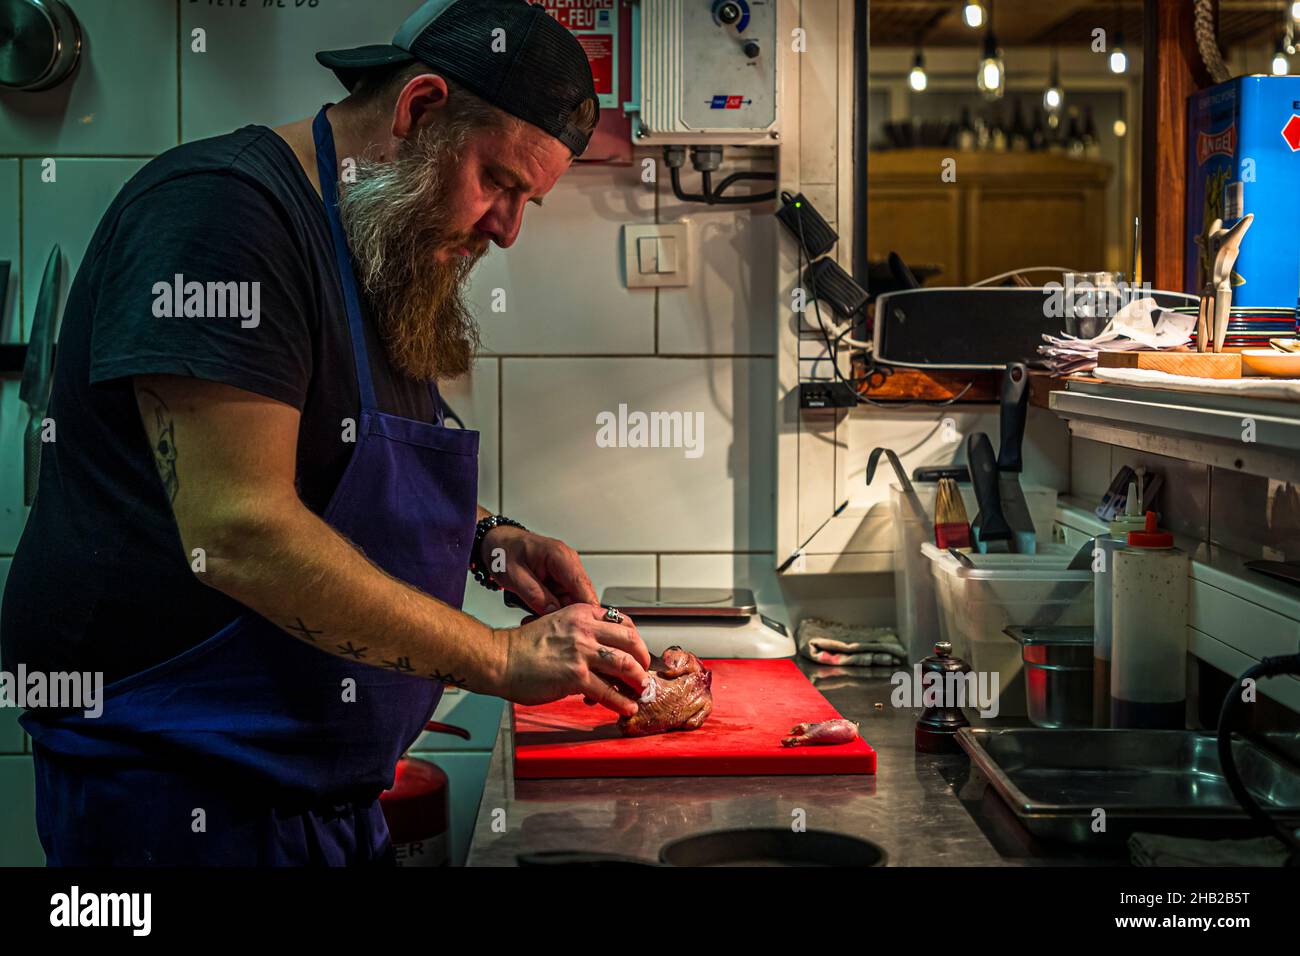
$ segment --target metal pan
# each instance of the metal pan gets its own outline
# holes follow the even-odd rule
[[[1080,844],[1123,839],[1136,830],[1229,837],[1254,827],[1234,798],[1223,775],[1214,733],[1170,730],[1100,729],[962,729],[958,733],[958,742],[1028,831],[1042,838]],[[1260,748],[1240,738],[1234,741],[1234,755],[1245,783],[1275,815],[1300,821],[1300,778]],[[1097,808],[1105,810],[1105,831],[1094,830]]]
[[[82,49],[82,31],[77,18],[63,0],[0,0],[0,23],[6,26],[0,30],[0,90],[35,92],[49,89],[61,83],[71,75],[79,62]]]

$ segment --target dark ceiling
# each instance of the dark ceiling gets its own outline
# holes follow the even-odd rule
[[[1143,22],[1143,0],[1126,0],[1120,3],[1109,0],[992,0],[993,25],[1000,46],[1088,45],[1094,28],[1102,27],[1110,31],[1121,25],[1127,44],[1141,43]],[[961,18],[962,0],[869,0],[870,40],[872,47],[913,46],[920,42],[927,46],[969,46],[978,32],[965,26]],[[1264,46],[1275,43],[1284,24],[1284,11],[1290,5],[1282,0],[1220,0],[1219,30],[1220,46],[1226,49],[1243,43]]]

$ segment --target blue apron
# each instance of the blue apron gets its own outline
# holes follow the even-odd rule
[[[313,647],[249,611],[195,647],[105,688],[102,716],[28,711],[20,721],[32,738],[35,758],[38,831],[50,865],[268,865],[385,863],[392,858],[378,795],[392,784],[396,761],[417,738],[440,698],[442,685],[428,676],[375,667]],[[478,432],[442,427],[441,402],[433,388],[438,424],[409,420],[377,410],[357,287],[337,205],[337,157],[324,107],[313,124],[321,191],[332,234],[354,354],[361,408],[354,451],[323,518],[386,572],[456,608],[462,605],[476,518]],[[315,640],[324,648],[336,643],[325,633]],[[310,626],[311,607],[301,611]]]

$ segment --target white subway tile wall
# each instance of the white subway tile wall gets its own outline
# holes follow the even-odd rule
[[[493,247],[474,272],[471,299],[480,318],[484,344],[490,351],[507,355],[647,354],[655,352],[655,290],[627,290],[623,272],[622,225],[654,222],[655,192],[640,182],[636,167],[577,166],[571,168],[539,207],[528,205],[517,241],[508,251]]]
[[[530,518],[548,533],[564,536],[575,549],[604,551],[700,551],[771,550],[773,546],[773,361],[769,359],[590,358],[504,359],[503,364],[503,509]],[[681,413],[680,447],[630,447],[635,432],[622,426],[633,413]],[[624,447],[598,447],[601,417],[614,423],[609,436]],[[700,425],[694,440],[684,425],[687,420]]]
[[[153,155],[177,143],[177,12],[180,0],[94,0],[70,4],[82,26],[83,54],[73,78],[58,87],[38,93],[0,92],[0,153],[40,157],[55,156]]]

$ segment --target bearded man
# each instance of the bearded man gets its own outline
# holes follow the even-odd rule
[[[423,729],[447,683],[529,704],[580,694],[622,715],[636,712],[632,691],[646,684],[649,656],[631,620],[599,602],[574,550],[476,505],[478,433],[445,426],[436,381],[468,372],[479,338],[462,296],[467,275],[490,242],[507,249],[516,240],[526,203],[539,203],[585,147],[598,116],[591,72],[577,40],[541,10],[518,0],[433,0],[408,18],[389,45],[317,54],[350,91],[345,100],[277,130],[256,126],[173,149],[150,163],[124,187],[101,221],[69,292],[49,409],[58,438],[44,446],[38,495],[13,564],[2,610],[5,670],[104,673],[101,715],[65,708],[30,708],[21,720],[33,740],[39,834],[51,865],[391,863],[392,851],[377,797],[393,780],[395,762]],[[508,588],[536,613],[518,628],[493,629],[460,611],[468,571],[489,588]]]

